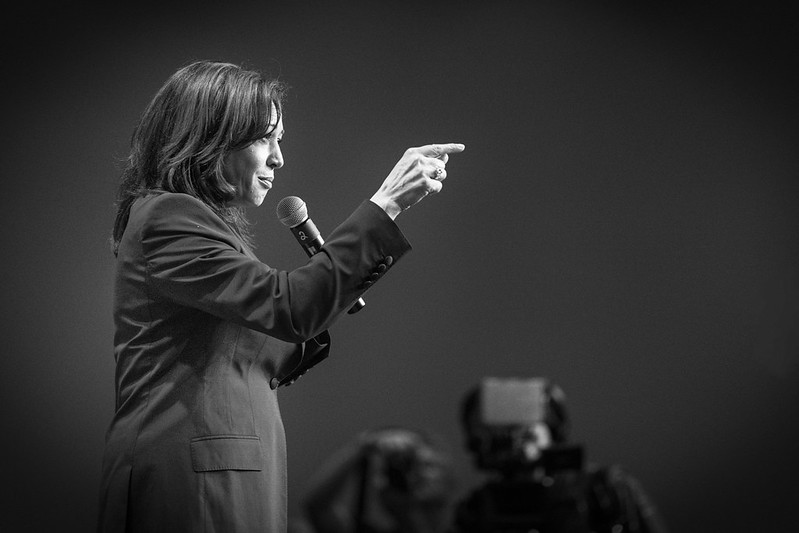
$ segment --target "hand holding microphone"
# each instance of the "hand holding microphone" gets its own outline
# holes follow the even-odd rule
[[[282,199],[278,204],[276,208],[277,215],[281,223],[290,228],[295,237],[310,258],[320,251],[324,241],[319,231],[313,222],[309,217],[307,207],[304,201],[298,197],[294,196],[289,196]],[[365,305],[364,299],[360,298],[353,304],[347,314],[353,314],[361,310]]]
[[[454,143],[446,144],[433,144],[415,148],[409,148],[397,163],[376,193],[372,196],[371,200],[382,208],[393,219],[401,212],[414,205],[430,194],[439,193],[443,186],[443,181],[447,175],[445,166],[449,158],[449,154],[462,152],[465,148],[464,144]]]

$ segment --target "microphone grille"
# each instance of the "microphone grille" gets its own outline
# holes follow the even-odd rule
[[[305,202],[300,198],[296,196],[289,196],[282,199],[278,204],[276,208],[276,214],[281,223],[288,227],[293,227],[305,221],[308,217],[308,211]]]

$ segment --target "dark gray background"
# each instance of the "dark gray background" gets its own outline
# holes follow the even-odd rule
[[[263,207],[253,212],[260,258],[276,268],[291,269],[304,262],[302,251],[275,218],[274,205],[286,194],[304,197],[319,228],[329,231],[375,190],[406,147],[434,142],[464,142],[468,151],[451,159],[445,190],[397,219],[415,249],[366,296],[367,309],[334,325],[334,356],[280,396],[289,440],[290,510],[295,515],[309,475],[330,453],[363,429],[390,423],[434,432],[448,443],[457,464],[461,493],[480,481],[461,445],[457,411],[462,394],[483,376],[549,376],[565,389],[572,410],[575,434],[595,463],[619,463],[640,479],[675,531],[785,531],[795,523],[799,395],[797,363],[799,186],[796,8],[779,8],[769,2],[405,2],[391,1],[336,4],[239,2],[180,10],[161,3],[90,7],[26,3],[3,21],[2,196],[2,407],[3,455],[0,524],[2,531],[90,531],[94,526],[102,442],[113,404],[111,293],[114,263],[108,245],[118,173],[134,123],[153,94],[174,70],[193,59],[226,59],[277,75],[292,86],[286,109],[285,165]]]

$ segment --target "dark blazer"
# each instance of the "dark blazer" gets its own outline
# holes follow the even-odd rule
[[[118,252],[114,299],[116,378],[116,411],[108,431],[102,469],[99,532],[284,532],[286,528],[286,440],[276,396],[278,386],[288,384],[328,354],[329,346],[328,327],[375,281],[410,248],[399,229],[380,208],[367,200],[326,238],[323,251],[292,272],[276,271],[257,259],[218,216],[196,198],[185,194],[161,193],[136,200]]]

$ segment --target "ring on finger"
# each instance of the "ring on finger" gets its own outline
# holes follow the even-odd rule
[[[442,176],[444,172],[444,169],[442,168],[436,168],[435,173],[434,179],[438,180],[441,179]]]

